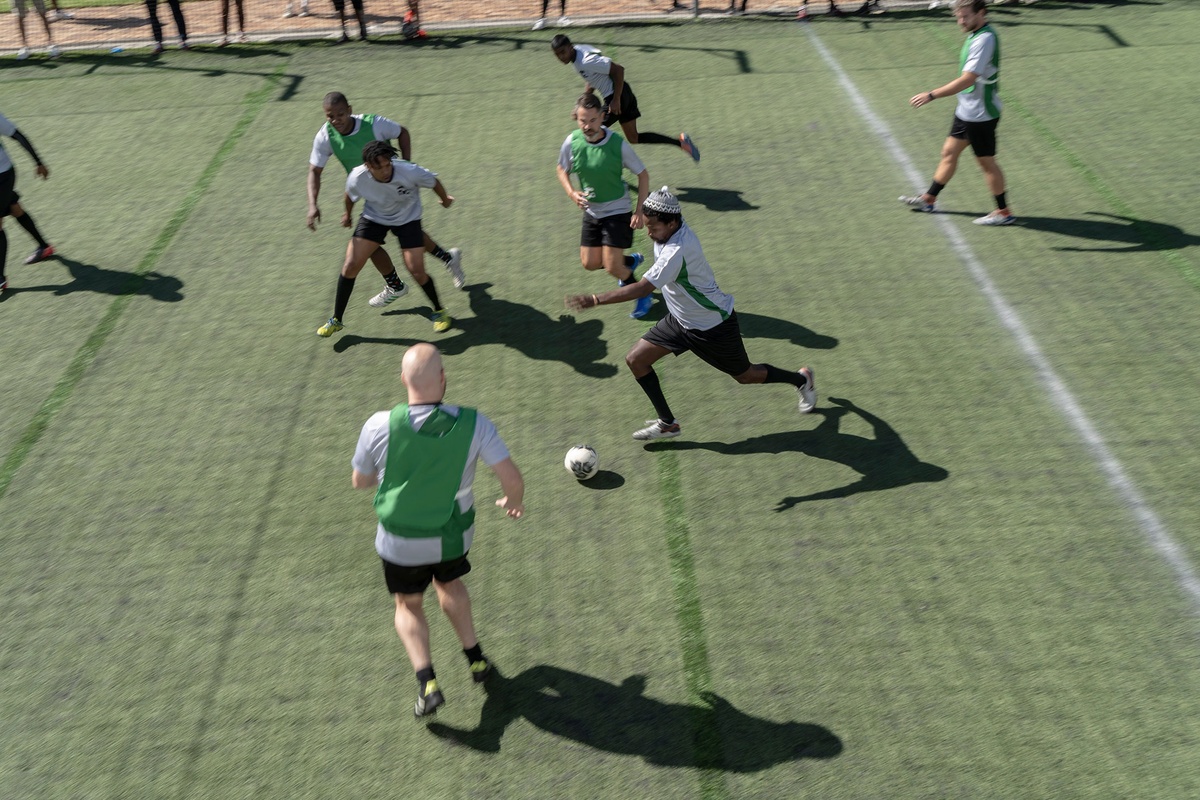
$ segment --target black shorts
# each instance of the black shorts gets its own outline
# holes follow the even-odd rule
[[[674,316],[669,313],[655,324],[642,338],[649,343],[662,347],[677,355],[690,350],[709,365],[731,376],[737,376],[747,371],[752,366],[745,349],[736,312],[732,312],[729,317],[714,327],[702,331],[685,329]]]
[[[402,249],[419,249],[424,247],[424,237],[420,219],[398,226],[390,226],[360,217],[359,222],[352,237],[366,239],[382,245],[385,241],[388,231],[392,232],[398,240]]]
[[[631,248],[633,243],[633,230],[630,226],[632,216],[631,212],[620,213],[597,219],[586,213],[583,217],[580,243],[581,247],[598,247],[605,246],[619,248],[623,250]]]
[[[440,583],[448,583],[465,575],[470,572],[471,566],[465,553],[462,557],[432,565],[412,566],[401,566],[381,558],[386,584],[390,594],[423,594],[435,579]]]
[[[10,206],[19,201],[19,194],[15,191],[16,171],[14,167],[0,174],[0,219],[10,214]]]
[[[996,129],[1000,118],[991,120],[976,122],[965,121],[955,116],[948,136],[957,139],[967,139],[976,157],[990,157],[995,156],[997,150],[996,137]]]
[[[611,126],[617,122],[626,122],[635,120],[641,116],[636,96],[629,85],[625,84],[622,91],[621,104],[621,112],[619,116],[613,115],[606,110],[613,100],[611,95],[605,98],[605,113],[604,126]]]

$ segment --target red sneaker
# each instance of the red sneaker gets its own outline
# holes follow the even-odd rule
[[[39,246],[25,261],[25,264],[33,264],[47,259],[55,254],[53,246],[49,244],[43,247]]]

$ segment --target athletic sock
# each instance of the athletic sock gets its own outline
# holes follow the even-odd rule
[[[675,422],[675,418],[668,405],[655,370],[651,370],[647,375],[636,379],[638,383],[650,400],[660,420],[667,424]]]
[[[383,276],[388,287],[395,291],[403,291],[404,285],[397,272],[394,268],[388,275]]]
[[[436,679],[436,675],[432,666],[416,671],[416,677],[418,681],[421,694],[424,694],[425,687],[428,682]]]
[[[634,271],[630,268],[629,275],[625,278],[618,279],[619,286],[626,286],[637,282],[634,275]],[[630,266],[627,263],[626,266]],[[626,257],[627,259],[630,257]]]
[[[945,188],[945,184],[933,181],[926,193],[936,198],[939,194],[941,190]]]
[[[354,288],[355,278],[339,275],[339,279],[336,292],[334,313],[333,317],[340,321],[342,320],[350,297]]]
[[[1007,208],[1006,193],[1003,192],[994,196],[994,197],[998,210]]]
[[[16,218],[17,222],[34,238],[39,247],[43,248],[48,246],[48,242],[43,238],[38,229],[30,214],[27,212]]]
[[[452,259],[451,254],[435,243],[434,248],[429,254],[445,263],[449,263]]]
[[[6,281],[5,267],[8,245],[7,233],[0,227],[0,282]]]
[[[666,144],[680,147],[681,143],[679,138],[652,132],[638,132],[638,144]]]
[[[764,383],[787,383],[797,387],[804,387],[807,383],[807,379],[798,372],[784,370],[769,364],[761,365],[766,369],[767,375]]]
[[[429,299],[435,311],[443,310],[435,287],[433,278],[427,275],[428,279],[425,284],[421,284],[421,288]]]
[[[463,651],[469,663],[473,663],[484,660],[481,645],[478,643],[471,648],[465,649]]]

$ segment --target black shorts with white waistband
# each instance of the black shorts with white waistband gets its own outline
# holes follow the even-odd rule
[[[731,376],[737,376],[750,369],[751,364],[745,349],[736,312],[731,312],[728,318],[707,330],[693,330],[685,328],[670,312],[661,319],[642,337],[645,341],[663,348],[677,355],[690,350],[707,364]]]

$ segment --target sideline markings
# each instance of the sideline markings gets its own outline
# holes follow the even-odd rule
[[[1146,540],[1171,568],[1178,583],[1190,600],[1193,614],[1200,614],[1200,580],[1184,552],[1146,501],[1064,382],[1057,374],[1016,311],[999,291],[982,263],[949,217],[934,214],[935,221],[991,306],[1002,325],[1010,332],[1033,367],[1045,391],[1083,441],[1112,488],[1130,511]],[[849,97],[855,109],[878,137],[911,183],[920,186],[924,178],[883,120],[875,114],[852,80],[809,25],[803,30]]]
[[[131,277],[83,344],[19,438],[0,468],[0,501],[4,497],[16,474],[55,416],[66,403],[119,321],[124,311],[172,241],[212,183],[221,167],[267,101],[282,77],[284,66],[280,65],[267,79],[266,85],[249,93],[243,101],[244,109],[242,115],[184,199],[132,273]]]

